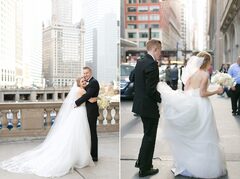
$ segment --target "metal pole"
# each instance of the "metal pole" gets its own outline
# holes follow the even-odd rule
[[[152,36],[151,28],[150,26],[149,31],[149,40],[151,40],[151,34]]]

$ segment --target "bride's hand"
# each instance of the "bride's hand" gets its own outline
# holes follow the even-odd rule
[[[218,93],[216,94],[222,94],[224,91],[223,87],[219,87],[216,92]]]
[[[92,97],[94,98],[90,98],[88,101],[91,103],[95,103],[97,101],[97,97]]]

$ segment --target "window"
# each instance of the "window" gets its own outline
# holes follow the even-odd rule
[[[147,3],[147,0],[139,0],[139,3]]]
[[[135,33],[128,33],[128,38],[136,38],[137,34]]]
[[[148,7],[146,6],[139,6],[138,9],[139,12],[147,12],[148,11]]]
[[[128,12],[136,12],[136,7],[128,7]]]
[[[136,29],[137,27],[137,25],[135,24],[128,24],[127,28],[130,29]]]
[[[128,0],[129,5],[130,4],[132,4],[136,3],[136,0]]]
[[[146,15],[139,15],[138,17],[139,19],[137,20],[142,21],[147,21],[148,20],[148,16]]]
[[[151,28],[154,29],[158,29],[159,28],[159,24],[151,24]]]
[[[146,42],[140,41],[139,44],[140,49],[141,48],[146,47]]]
[[[148,24],[139,24],[138,27],[140,29],[147,29],[148,28]]]
[[[139,35],[140,38],[147,38],[148,37],[148,33],[146,32],[140,32]]]
[[[137,20],[137,17],[135,16],[128,16],[127,20],[129,21],[133,21]]]
[[[152,3],[159,3],[159,0],[151,0]]]
[[[152,32],[152,37],[155,38],[159,38],[159,32]]]
[[[150,11],[153,12],[159,12],[159,6],[150,6]]]
[[[152,15],[151,14],[149,18],[151,19],[149,20],[160,20],[160,16],[156,14]]]

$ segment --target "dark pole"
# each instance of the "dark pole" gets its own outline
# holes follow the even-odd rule
[[[149,31],[149,35],[148,33],[149,37],[149,40],[151,40],[151,34],[152,36],[151,28],[150,26]]]

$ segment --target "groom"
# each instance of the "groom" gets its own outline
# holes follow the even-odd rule
[[[91,154],[93,161],[98,161],[98,145],[97,128],[96,124],[97,120],[97,118],[99,115],[99,109],[97,103],[97,102],[92,103],[88,101],[89,99],[93,97],[97,97],[99,93],[99,84],[97,80],[92,76],[92,69],[88,67],[84,67],[83,70],[83,76],[87,83],[87,86],[85,87],[86,93],[81,97],[77,100],[75,102],[76,106],[80,106],[82,103],[86,102],[87,115],[90,128],[91,136]]]
[[[133,104],[132,112],[139,114],[143,122],[144,134],[142,141],[141,147],[139,152],[138,159],[136,162],[135,167],[140,169],[139,173],[139,177],[145,177],[143,176],[153,175],[159,172],[159,170],[153,168],[152,161],[155,145],[156,136],[157,132],[159,118],[160,116],[158,107],[157,103],[161,103],[161,97],[159,93],[156,88],[159,81],[159,72],[157,60],[161,59],[160,58],[161,52],[161,41],[152,39],[148,41],[146,45],[147,49],[147,53],[144,59],[137,62],[135,69],[135,94]]]

